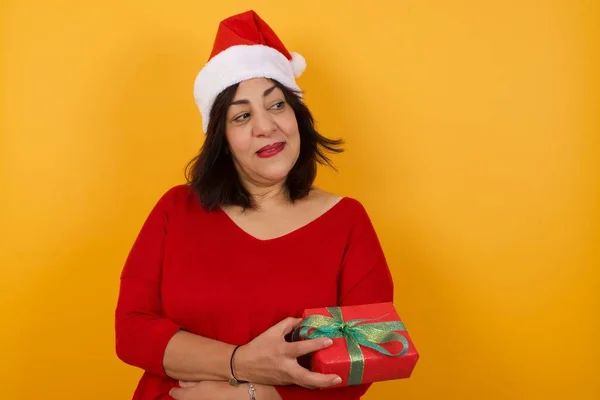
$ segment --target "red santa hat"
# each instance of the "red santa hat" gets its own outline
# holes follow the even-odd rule
[[[270,78],[278,81],[293,90],[301,91],[295,79],[303,73],[306,67],[305,59],[298,53],[289,52],[270,26],[259,17],[255,11],[252,10],[229,17],[220,23],[208,62],[197,75],[194,85],[194,95],[196,103],[202,115],[204,132],[207,132],[210,111],[217,95],[229,86],[253,78]]]

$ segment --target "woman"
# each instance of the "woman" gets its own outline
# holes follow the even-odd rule
[[[302,364],[303,357],[332,343],[324,338],[298,342],[286,340],[306,308],[393,301],[393,282],[380,244],[365,209],[357,200],[328,193],[313,186],[317,163],[329,163],[325,151],[338,152],[340,142],[324,138],[315,130],[311,114],[303,103],[295,80],[306,66],[301,56],[289,53],[268,25],[251,11],[221,21],[210,60],[196,78],[195,93],[207,137],[200,153],[191,166],[188,184],[172,187],[158,201],[145,222],[124,265],[116,314],[116,350],[120,359],[145,371],[132,398],[137,400],[156,399],[196,400],[209,399],[359,399],[370,385],[329,388],[338,384],[340,377],[311,372]]]

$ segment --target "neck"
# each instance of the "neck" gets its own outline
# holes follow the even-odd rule
[[[258,209],[266,208],[277,205],[283,205],[289,202],[287,191],[284,180],[283,181],[269,186],[261,185],[246,184],[247,189]]]

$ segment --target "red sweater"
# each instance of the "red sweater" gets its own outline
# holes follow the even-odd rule
[[[379,241],[366,211],[357,200],[345,197],[323,215],[303,227],[281,237],[269,240],[260,240],[244,232],[221,210],[210,212],[202,208],[188,186],[180,185],[172,188],[163,195],[152,210],[142,227],[123,268],[115,322],[117,355],[124,362],[145,370],[134,394],[133,400],[172,399],[167,392],[178,383],[166,375],[162,365],[163,356],[167,343],[179,329],[232,344],[245,344],[286,317],[301,317],[303,310],[308,308],[393,301],[393,282]],[[311,390],[296,386],[276,386],[282,400],[309,399],[358,399],[367,391],[369,384],[354,387],[323,390]]]

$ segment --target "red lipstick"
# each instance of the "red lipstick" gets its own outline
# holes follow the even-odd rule
[[[282,142],[278,142],[270,145],[265,146],[258,150],[256,154],[260,157],[263,158],[268,158],[273,156],[277,154],[282,151],[285,145],[286,144]]]

